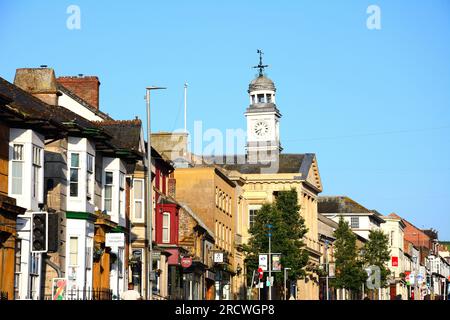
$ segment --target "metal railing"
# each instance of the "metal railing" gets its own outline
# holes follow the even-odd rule
[[[64,300],[112,300],[113,296],[113,293],[111,289],[94,289],[88,288],[90,289],[71,289],[66,291],[64,296]],[[52,295],[45,295],[43,300],[53,300]]]
[[[0,294],[0,300],[8,300],[8,292],[1,291]]]

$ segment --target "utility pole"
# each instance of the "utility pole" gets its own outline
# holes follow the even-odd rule
[[[147,180],[147,204],[146,208],[147,214],[146,213],[147,225],[147,238],[149,243],[148,247],[149,251],[147,262],[148,260],[148,267],[149,273],[147,276],[149,280],[148,283],[147,293],[148,292],[147,296],[149,300],[153,300],[153,255],[152,236],[153,232],[152,219],[153,202],[152,187],[152,181],[151,176],[152,172],[151,149],[151,138],[150,97],[150,91],[152,90],[167,89],[163,87],[159,87],[151,86],[146,88],[146,94],[147,128]]]
[[[271,245],[271,241],[272,233],[271,228],[272,230],[272,224],[268,224],[267,226],[269,230],[268,232],[269,242],[269,254],[268,252],[269,262],[268,264],[269,268],[269,279],[268,284],[269,282],[268,300],[272,300],[272,279],[271,275],[272,267]]]
[[[189,83],[185,82],[184,87],[184,131],[186,134],[187,130],[187,90],[188,84]]]
[[[284,300],[287,300],[287,290],[288,292],[286,284],[287,278],[287,270],[291,270],[291,268],[284,268]]]

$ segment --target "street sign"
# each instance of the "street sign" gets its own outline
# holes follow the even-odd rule
[[[394,267],[398,266],[398,257],[393,256],[391,259],[392,265],[392,266],[396,266]]]
[[[259,267],[262,268],[263,271],[268,271],[268,255],[266,254],[260,254],[259,257]]]
[[[260,266],[258,269],[258,273],[259,279],[262,279],[263,277],[264,272],[262,268]]]
[[[124,247],[125,243],[124,233],[106,233],[105,238],[105,246],[110,247]]]

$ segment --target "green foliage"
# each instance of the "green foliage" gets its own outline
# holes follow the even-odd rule
[[[307,231],[304,221],[299,212],[300,209],[296,189],[280,192],[274,204],[264,204],[257,212],[253,226],[249,230],[251,236],[248,244],[243,246],[243,251],[247,254],[246,261],[249,279],[252,276],[252,270],[258,269],[258,253],[268,253],[269,241],[267,224],[272,224],[272,235],[271,244],[273,253],[281,253],[281,263],[283,268],[287,267],[291,268],[288,273],[289,280],[297,280],[305,275],[304,268],[308,260],[308,255],[307,251],[303,249],[304,245],[302,239]],[[283,280],[283,272],[271,273],[275,278],[275,283],[281,284]]]
[[[343,288],[358,291],[362,289],[362,283],[366,280],[367,275],[363,269],[363,261],[359,257],[356,245],[356,236],[349,227],[348,223],[344,221],[342,217],[340,219],[338,228],[335,230],[334,235],[336,239],[334,243],[335,252],[336,276],[331,282],[332,285],[337,288]]]
[[[366,242],[362,251],[363,260],[366,267],[368,266],[375,265],[379,267],[381,272],[381,282],[382,286],[386,286],[387,275],[388,276],[390,272],[386,265],[390,258],[389,239],[387,235],[380,230],[371,230],[369,234],[369,238],[368,242]]]

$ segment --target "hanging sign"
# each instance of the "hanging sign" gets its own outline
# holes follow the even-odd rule
[[[264,271],[268,271],[268,255],[266,254],[259,254],[259,267]]]
[[[181,266],[184,268],[189,268],[192,264],[192,258],[190,257],[183,257],[181,260]]]

